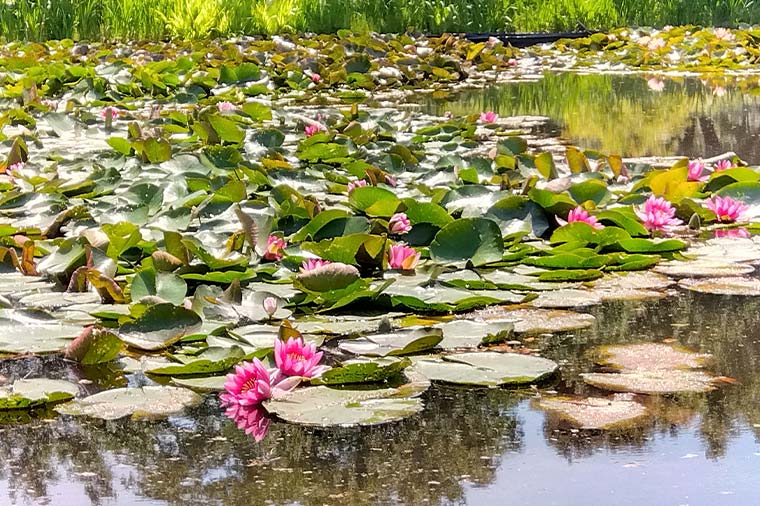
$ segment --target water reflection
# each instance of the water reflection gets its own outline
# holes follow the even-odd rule
[[[562,378],[548,387],[563,393],[583,395],[596,392],[576,379],[592,366],[586,352],[597,345],[675,339],[681,344],[715,354],[715,371],[739,381],[708,394],[674,398],[646,398],[654,417],[647,423],[627,430],[607,433],[569,430],[552,415],[531,408],[532,397],[546,392],[434,388],[426,397],[427,410],[398,424],[358,429],[316,430],[272,422],[267,437],[258,444],[225,416],[214,398],[187,414],[159,422],[102,422],[77,419],[40,420],[22,425],[0,425],[0,489],[12,504],[297,504],[308,505],[442,504],[609,504],[611,491],[631,504],[657,496],[663,504],[757,504],[757,471],[760,456],[760,302],[751,298],[714,297],[684,293],[678,297],[643,303],[612,303],[596,309],[599,325],[589,331],[543,338],[531,343],[562,364]],[[13,367],[0,372],[13,376]]]
[[[426,96],[423,106],[426,111],[440,115],[447,111],[463,115],[492,110],[502,116],[531,115],[548,116],[552,122],[539,133],[549,134],[556,133],[571,143],[608,154],[619,154],[626,157],[683,155],[691,158],[710,157],[732,151],[754,165],[760,163],[760,100],[756,88],[750,88],[747,82],[737,83],[728,81],[710,82],[692,78],[669,79],[662,77],[639,75],[583,75],[571,73],[554,74],[548,73],[540,81],[511,84],[476,90],[465,90],[439,101]]]

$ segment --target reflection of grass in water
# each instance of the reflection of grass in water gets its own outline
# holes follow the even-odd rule
[[[494,110],[503,115],[541,115],[550,117],[561,125],[563,136],[585,148],[597,149],[605,153],[633,156],[659,155],[677,152],[685,131],[695,115],[705,115],[715,119],[719,114],[738,112],[745,106],[745,101],[739,93],[729,93],[721,97],[714,96],[710,90],[694,80],[680,82],[668,81],[663,92],[651,92],[644,77],[562,74],[548,74],[538,82],[500,86],[475,92],[465,92],[452,103],[438,104],[435,108],[440,112],[445,109],[457,114],[471,114],[485,110]]]

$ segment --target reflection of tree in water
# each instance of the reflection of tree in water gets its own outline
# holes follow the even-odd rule
[[[519,83],[463,92],[451,98],[451,102],[425,103],[425,109],[441,114],[445,109],[457,114],[471,114],[484,110],[493,110],[504,116],[531,114],[547,116],[561,125],[561,136],[585,148],[629,156],[658,156],[681,155],[693,157],[709,157],[733,150],[748,161],[760,161],[760,144],[756,141],[760,128],[760,99],[729,85],[726,95],[716,96],[710,87],[693,78],[667,81],[663,91],[655,92],[648,88],[646,76],[581,75],[573,73],[547,74],[538,82]]]
[[[263,504],[267,499],[276,503],[323,504],[459,504],[464,502],[463,482],[485,485],[490,483],[504,453],[520,449],[523,436],[511,411],[518,399],[507,391],[431,390],[425,411],[416,417],[397,424],[368,428],[322,431],[275,423],[266,440],[257,445],[220,414],[213,400],[188,416],[161,422],[92,422],[80,420],[6,428],[0,443],[0,453],[13,456],[0,464],[0,477],[10,480],[12,490],[34,497],[46,496],[46,483],[53,479],[83,482],[94,504],[114,494],[112,467],[115,461],[124,465],[133,492],[174,504]],[[95,476],[72,475],[84,472]]]
[[[566,458],[588,455],[599,447],[614,449],[630,447],[645,447],[654,432],[676,436],[697,420],[707,458],[719,458],[725,455],[729,441],[738,437],[742,431],[760,421],[760,306],[760,301],[753,298],[716,297],[682,292],[676,297],[642,303],[618,303],[606,304],[596,309],[597,325],[592,329],[569,338],[551,338],[542,344],[545,355],[556,360],[563,360],[563,381],[557,388],[563,393],[577,395],[606,394],[584,384],[576,375],[594,367],[587,352],[600,345],[657,341],[673,337],[684,346],[714,355],[714,364],[710,367],[716,374],[735,378],[739,382],[705,394],[689,396],[640,397],[655,415],[653,421],[644,427],[616,433],[575,434],[567,431],[555,432],[563,425],[557,417],[549,416],[544,427],[547,439]]]

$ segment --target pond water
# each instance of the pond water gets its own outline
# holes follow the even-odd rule
[[[308,505],[353,504],[584,505],[588,504],[755,505],[760,503],[760,305],[757,299],[684,294],[652,302],[606,304],[591,311],[599,318],[596,327],[586,331],[525,339],[524,344],[561,363],[561,375],[555,382],[533,390],[460,390],[437,387],[425,394],[426,410],[400,423],[356,429],[314,430],[274,422],[266,439],[258,445],[225,417],[212,397],[188,414],[157,422],[101,422],[63,417],[0,425],[0,504],[16,505],[37,504],[152,504],[291,504]],[[564,393],[592,394],[576,375],[593,367],[585,353],[594,346],[611,343],[657,342],[670,339],[715,356],[714,371],[733,379],[726,386],[710,393],[678,398],[652,398],[646,403],[657,414],[653,421],[625,430],[602,432],[571,430],[546,412],[534,409],[535,397]],[[90,378],[93,390],[118,379],[93,370],[73,369],[55,360],[1,363],[0,373],[13,378],[45,367],[71,379]],[[131,377],[133,385],[147,381],[142,377]]]
[[[746,89],[746,84],[728,83],[714,84],[695,78],[659,78],[641,74],[611,75],[564,73],[546,73],[541,80],[501,85],[484,89],[466,90],[437,99],[427,97],[422,107],[428,112],[440,115],[448,110],[456,115],[491,109],[502,116],[537,115],[550,118],[541,133],[559,136],[568,142],[584,148],[627,157],[664,156],[713,157],[732,150],[750,164],[760,164],[760,98],[755,91]]]

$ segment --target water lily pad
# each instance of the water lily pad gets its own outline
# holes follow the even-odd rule
[[[296,390],[284,398],[269,401],[264,405],[270,413],[288,422],[302,425],[322,427],[335,426],[357,426],[374,425],[396,421],[415,415],[423,410],[423,403],[420,399],[400,396],[399,390],[392,388],[373,390],[359,390],[339,389],[323,386],[315,386]]]
[[[746,275],[754,272],[755,268],[751,265],[716,261],[696,260],[694,261],[676,261],[660,264],[654,268],[654,271],[666,275],[677,278],[705,278],[728,277],[737,277]]]
[[[400,359],[392,357],[368,358],[362,357],[356,359],[346,360],[339,366],[333,367],[325,372],[319,377],[311,380],[311,384],[334,385],[383,382],[397,376],[410,365],[411,361],[407,358]]]
[[[195,357],[176,354],[170,357],[179,362],[178,364],[145,369],[145,371],[152,374],[173,376],[207,374],[211,374],[225,372],[240,361],[245,355],[243,349],[237,346],[228,348],[216,347],[210,347],[205,350]]]
[[[702,371],[688,370],[645,370],[620,373],[593,373],[581,374],[583,382],[601,389],[619,392],[627,392],[654,395],[664,394],[695,393],[706,392],[715,389],[714,377]]]
[[[500,342],[507,340],[514,330],[516,320],[514,321],[482,322],[470,320],[457,320],[437,325],[443,332],[443,339],[438,345],[444,349],[453,349],[476,348],[482,345]]]
[[[71,399],[77,395],[79,390],[78,385],[65,381],[40,378],[24,379],[15,381],[11,387],[0,389],[0,410],[27,409],[35,408],[46,404],[64,401]]]
[[[201,396],[189,390],[182,388],[162,386],[146,386],[137,388],[123,388],[104,391],[85,398],[75,400],[58,406],[54,409],[61,414],[80,416],[85,416],[107,420],[113,420],[129,416],[134,420],[162,418],[180,412],[186,408],[198,405],[202,400]]]
[[[603,278],[593,282],[591,285],[597,290],[606,290],[612,292],[624,290],[662,290],[672,286],[676,283],[665,275],[650,271],[643,272],[615,273],[607,275]]]
[[[85,365],[93,365],[108,362],[116,358],[123,347],[123,343],[117,336],[110,332],[90,327],[86,327],[80,334],[67,348],[65,354],[66,358],[77,361]]]
[[[58,292],[46,292],[27,295],[20,300],[19,304],[25,307],[41,309],[53,310],[75,305],[84,304],[101,303],[101,298],[97,293],[89,292],[74,293]]]
[[[601,304],[602,300],[598,294],[592,291],[584,290],[566,289],[561,290],[541,292],[535,300],[531,301],[531,305],[538,308],[553,309],[561,309],[579,307],[587,307]]]
[[[596,319],[593,315],[561,310],[535,309],[511,309],[500,307],[496,307],[474,312],[468,318],[480,319],[489,322],[514,321],[516,334],[535,334],[570,331],[587,328],[593,325]]]
[[[357,355],[376,356],[398,356],[424,352],[436,347],[444,337],[441,329],[429,328],[424,329],[398,330],[388,333],[367,335],[356,339],[342,341],[339,345],[340,349]]]
[[[299,274],[297,279],[306,289],[317,292],[322,292],[341,289],[347,287],[360,278],[359,271],[354,266],[341,263],[335,262]]]
[[[0,353],[18,354],[25,353],[53,353],[63,351],[68,344],[82,331],[82,327],[78,325],[72,325],[59,322],[46,313],[38,311],[4,310],[0,315]]]
[[[220,376],[213,376],[193,378],[182,377],[178,378],[172,377],[171,379],[173,383],[179,386],[188,388],[202,392],[219,392],[224,391],[224,384],[227,380],[226,375]]]
[[[558,369],[558,365],[553,361],[543,358],[517,354],[492,352],[468,352],[439,357],[426,357],[415,359],[412,367],[413,371],[435,381],[465,385],[470,385],[494,387],[507,385],[514,386],[538,383],[553,375]]]
[[[186,335],[192,334],[200,329],[203,322],[198,314],[185,308],[176,306],[172,304],[164,303],[149,307],[144,314],[133,322],[122,325],[119,331],[119,337],[131,347],[149,351],[159,350],[168,347]]]
[[[636,401],[625,399],[612,399],[595,397],[583,398],[558,397],[541,399],[536,405],[541,409],[557,413],[562,418],[568,421],[573,425],[581,429],[600,430],[608,430],[631,424],[647,418],[648,414],[646,407]]]
[[[641,344],[606,346],[595,349],[594,353],[599,356],[595,361],[596,363],[622,371],[630,371],[647,370],[651,371],[683,369],[694,369],[703,367],[707,361],[712,360],[712,355],[692,352],[672,345],[659,343],[641,343]]]
[[[720,277],[718,278],[686,279],[679,281],[679,287],[697,292],[719,295],[748,296],[760,296],[760,280],[754,278],[740,277]]]

